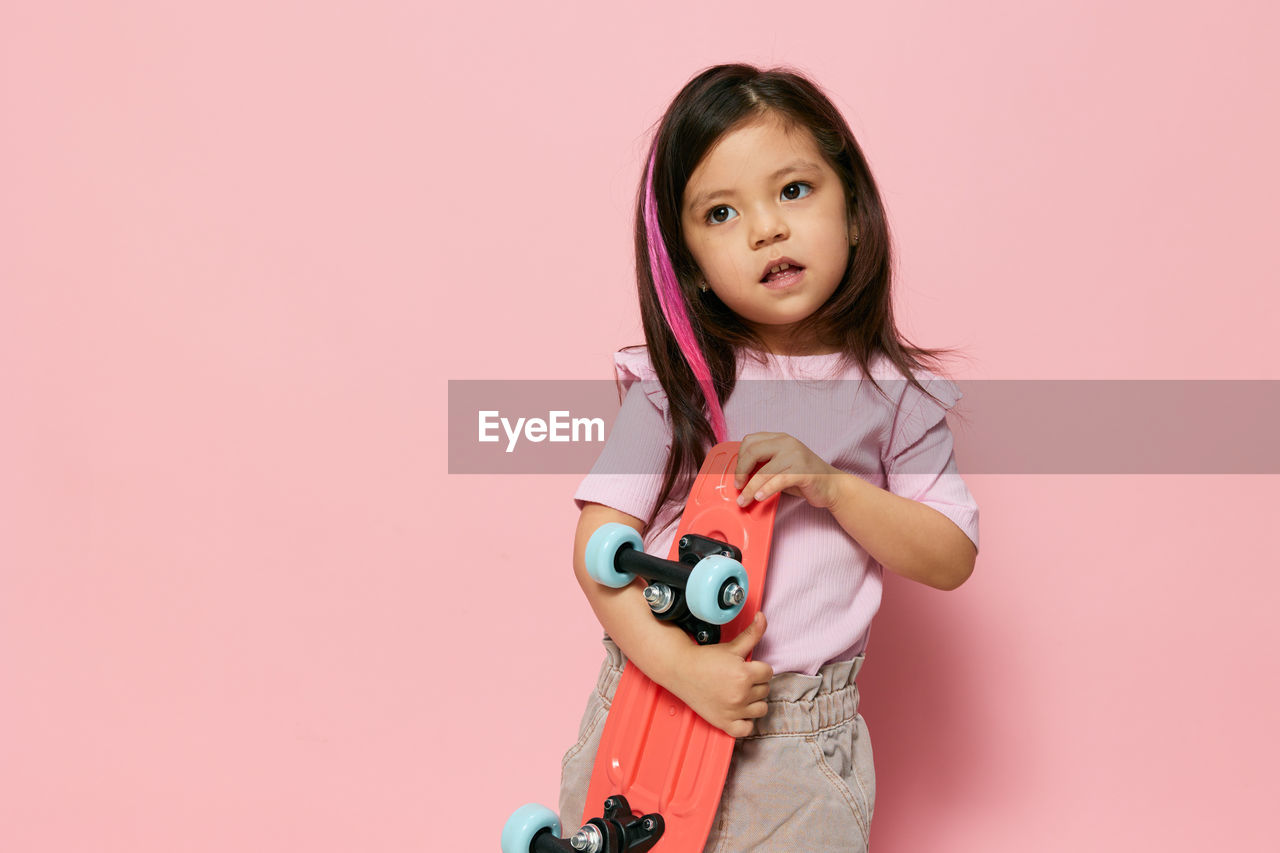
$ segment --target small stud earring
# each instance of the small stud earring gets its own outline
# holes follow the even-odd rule
[[[702,293],[706,293],[709,289],[709,285],[705,282],[701,282],[699,286]]]
[[[859,241],[859,236],[856,232],[852,237],[851,242],[851,246],[857,246]]]

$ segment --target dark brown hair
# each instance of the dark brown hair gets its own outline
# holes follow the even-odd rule
[[[857,366],[869,377],[869,363],[878,352],[888,358],[912,384],[927,394],[913,372],[936,367],[947,350],[919,348],[905,339],[896,328],[892,310],[890,233],[883,204],[865,158],[845,120],[819,87],[797,73],[784,69],[760,70],[747,64],[713,66],[694,77],[677,95],[658,124],[654,142],[652,177],[646,167],[637,201],[635,244],[638,294],[648,355],[666,395],[673,436],[663,484],[647,522],[652,526],[673,492],[686,490],[715,438],[707,417],[703,393],[658,303],[643,207],[648,183],[652,179],[659,226],[697,343],[708,366],[719,401],[727,400],[735,387],[738,353],[767,352],[765,342],[711,292],[699,294],[700,271],[685,243],[681,223],[682,198],[691,175],[711,147],[727,133],[771,113],[793,128],[806,128],[841,181],[846,194],[846,208],[858,234],[843,279],[828,301],[796,327],[796,339],[816,341],[841,352],[841,367]]]

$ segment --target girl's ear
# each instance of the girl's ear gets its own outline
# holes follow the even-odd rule
[[[849,245],[852,247],[857,246],[859,239],[858,229],[856,225],[851,225],[849,235]]]

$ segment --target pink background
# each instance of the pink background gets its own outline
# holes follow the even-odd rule
[[[8,851],[379,851],[493,849],[508,811],[529,799],[554,804],[560,765],[599,662],[598,630],[569,570],[575,476],[448,476],[444,428],[447,379],[608,378],[612,350],[641,340],[630,277],[630,205],[649,126],[688,77],[708,64],[735,59],[800,66],[831,91],[859,136],[885,193],[900,253],[900,308],[907,333],[925,344],[963,347],[958,378],[1280,378],[1274,235],[1280,186],[1275,5],[1261,2],[694,3],[651,0],[638,11],[604,11],[600,4],[218,3],[6,4],[0,15],[0,393],[0,849]],[[940,593],[890,578],[862,686],[881,782],[873,838],[880,851],[1255,850],[1275,843],[1268,812],[1277,797],[1276,556],[1262,532],[1275,521],[1274,476],[973,476],[984,542],[975,577],[957,593]]]

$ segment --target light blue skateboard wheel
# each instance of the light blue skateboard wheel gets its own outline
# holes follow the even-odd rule
[[[639,533],[634,529],[621,523],[611,522],[603,525],[594,532],[588,541],[585,552],[585,565],[589,575],[600,584],[613,588],[621,588],[631,583],[636,578],[633,573],[619,571],[615,565],[616,554],[624,547],[631,547],[643,551],[643,542]]]
[[[726,624],[741,612],[745,604],[745,594],[748,589],[747,575],[745,569],[739,561],[722,555],[713,555],[703,559],[692,569],[685,592],[687,606],[692,614],[702,621],[717,625]],[[721,600],[721,591],[725,584],[732,579],[742,587],[744,598],[735,605],[726,605]]]
[[[534,837],[544,829],[549,829],[559,839],[561,828],[560,822],[556,814],[546,807],[531,802],[519,808],[509,817],[502,832],[501,847],[503,853],[530,853]]]

